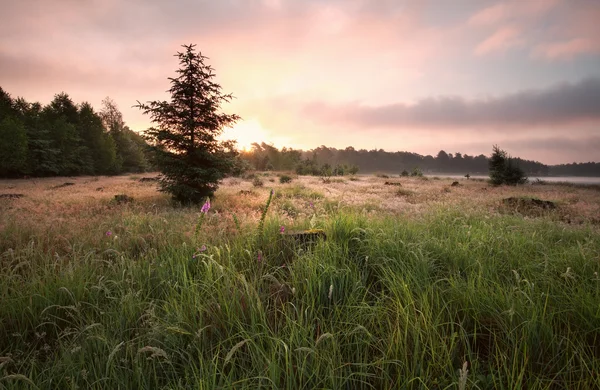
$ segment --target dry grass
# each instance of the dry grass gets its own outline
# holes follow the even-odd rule
[[[425,180],[418,178],[401,178],[402,189],[383,185],[386,179],[370,176],[360,176],[358,181],[334,181],[325,185],[319,177],[302,176],[287,184],[269,183],[263,188],[255,188],[250,180],[231,178],[223,182],[213,203],[214,210],[225,216],[235,213],[240,220],[258,220],[262,206],[271,188],[282,196],[276,197],[272,209],[284,218],[303,217],[313,212],[312,207],[324,207],[329,204],[371,212],[383,212],[392,214],[417,215],[433,206],[458,206],[465,210],[486,210],[491,213],[506,212],[505,208],[500,207],[502,199],[509,197],[531,197],[556,202],[558,209],[551,213],[560,221],[573,224],[590,223],[598,225],[600,213],[600,191],[590,188],[559,185],[503,187],[493,187],[482,181],[460,180],[461,186],[449,187],[455,179]],[[64,234],[73,229],[99,231],[109,228],[103,221],[109,221],[135,214],[147,214],[159,218],[165,214],[180,213],[183,234],[189,233],[197,215],[189,209],[173,209],[168,195],[158,192],[154,182],[139,182],[140,176],[50,178],[26,180],[0,180],[0,194],[21,193],[26,196],[19,199],[2,199],[0,206],[0,229],[4,228],[9,220],[18,220],[41,230],[65,230]],[[113,200],[116,194],[125,194],[134,198],[134,203],[127,205],[118,205]],[[71,187],[53,188],[65,182],[72,182]],[[296,211],[290,214],[290,202]]]

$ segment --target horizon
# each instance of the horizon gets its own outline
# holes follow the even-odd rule
[[[102,99],[108,95],[117,103],[129,128],[141,133],[150,125],[149,119],[132,106],[138,101],[168,99],[169,77],[173,77],[178,66],[175,56],[183,44],[194,43],[215,70],[215,81],[236,98],[222,109],[239,115],[244,119],[224,133],[224,138],[236,139],[241,150],[256,142],[303,150],[326,147],[407,152],[434,156],[439,152],[489,156],[494,143],[515,157],[551,165],[600,161],[600,24],[600,3],[591,0],[463,1],[435,5],[428,2],[309,1],[301,3],[279,0],[206,3],[133,1],[126,4],[93,0],[84,4],[66,1],[49,4],[39,0],[27,0],[4,5],[5,21],[0,31],[0,86],[13,96],[48,104],[56,93],[65,92],[78,104],[88,100],[98,111]]]

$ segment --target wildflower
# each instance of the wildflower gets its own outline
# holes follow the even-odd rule
[[[280,233],[284,233],[285,231],[285,227],[282,225],[279,230]]]
[[[201,253],[207,250],[206,244],[201,246],[203,247],[197,248],[197,253],[194,253],[192,257],[192,259],[195,259]]]
[[[200,212],[205,214],[209,211],[210,207],[210,201],[208,198],[205,203],[203,205]]]
[[[311,208],[314,208],[314,205],[312,201],[310,201],[310,204],[309,202]]]
[[[108,237],[110,237],[112,234],[112,232],[110,231],[106,231],[105,235]]]
[[[259,251],[257,257],[257,261],[260,262],[262,261],[262,253],[263,252]]]
[[[270,194],[272,197],[274,194],[274,189],[271,189]]]

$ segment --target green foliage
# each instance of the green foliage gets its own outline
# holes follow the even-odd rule
[[[27,136],[23,123],[11,117],[5,117],[0,123],[0,176],[17,176],[25,170],[27,159]]]
[[[493,145],[493,153],[489,161],[489,174],[491,183],[495,185],[500,185],[504,184],[509,185],[523,184],[527,182],[527,178],[522,170],[516,165],[514,161],[505,151],[500,149],[497,145]]]
[[[11,133],[0,139],[0,143],[11,143],[17,146],[4,153],[6,169],[0,169],[0,176],[17,176],[21,175],[42,176],[91,174],[117,174],[125,171],[134,172],[145,171],[148,167],[147,159],[144,153],[146,144],[142,137],[125,127],[122,116],[111,99],[106,99],[110,104],[102,113],[96,113],[90,104],[85,102],[77,106],[66,93],[57,94],[49,105],[43,106],[39,103],[29,103],[21,98],[14,100],[0,88],[0,118],[11,120],[3,125],[6,132],[6,126],[12,127]]]
[[[264,228],[264,224],[266,216],[272,200],[273,199],[274,191],[272,188],[269,193],[269,195],[265,205],[262,209],[261,216],[258,224],[257,231],[259,237],[262,237]]]
[[[103,123],[109,134],[114,141],[116,152],[116,158],[112,165],[115,170],[125,172],[143,172],[147,170],[149,166],[145,152],[147,145],[143,137],[134,132],[125,125],[122,115],[114,101],[107,97],[102,102],[103,108],[100,114]]]
[[[354,165],[349,166],[346,164],[336,164],[335,167],[328,163],[319,164],[316,159],[304,159],[297,163],[295,170],[298,175],[306,175],[321,176],[327,179],[332,176],[343,176],[347,174],[356,174],[359,170],[358,166]]]
[[[423,172],[422,171],[419,167],[415,167],[411,173],[410,176],[415,177],[421,177],[423,176]]]
[[[600,320],[597,315],[600,287],[597,258],[600,242],[598,230],[449,208],[398,223],[398,216],[368,218],[347,212],[319,217],[319,226],[328,237],[307,249],[286,245],[286,236],[277,233],[281,222],[276,215],[262,216],[264,239],[270,243],[258,257],[255,231],[220,238],[211,231],[205,248],[194,250],[200,243],[182,234],[179,210],[113,216],[96,229],[73,231],[72,226],[27,226],[25,222],[5,221],[0,232],[0,352],[0,388],[45,388],[176,389],[180,388],[385,389],[457,389],[466,384],[467,389],[598,389]],[[294,228],[309,228],[309,219],[299,219]],[[119,226],[110,236],[105,234],[107,226]],[[144,244],[151,249],[138,256]]]
[[[408,177],[410,175],[408,171],[405,169],[401,172],[400,176],[404,177]]]
[[[145,136],[151,144],[153,162],[162,174],[160,182],[161,190],[169,192],[174,200],[184,203],[199,203],[207,197],[211,197],[217,189],[219,183],[227,174],[232,172],[235,166],[237,152],[232,141],[218,141],[217,136],[221,134],[224,127],[230,126],[239,120],[239,116],[221,113],[220,108],[222,104],[231,100],[232,96],[223,94],[220,86],[212,81],[215,76],[211,67],[205,64],[207,58],[195,50],[195,45],[183,45],[185,51],[177,53],[180,64],[176,77],[171,78],[170,101],[153,101],[143,104],[138,102],[138,107],[151,116],[152,121],[156,126],[146,131]]]

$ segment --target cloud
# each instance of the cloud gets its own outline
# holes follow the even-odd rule
[[[549,61],[572,60],[581,55],[592,55],[600,53],[600,14],[600,3],[594,2],[583,3],[579,2],[576,6],[568,8],[564,10],[564,17],[558,20],[553,28],[548,30],[549,36],[543,38],[531,49],[531,57]]]
[[[482,9],[472,14],[468,20],[468,25],[479,26],[493,26],[507,21],[524,20],[534,18],[538,18],[559,5],[561,0],[511,0],[492,5]]]
[[[553,126],[564,124],[593,121],[600,122],[600,79],[585,79],[575,84],[561,84],[542,90],[528,90],[499,97],[471,100],[455,96],[446,96],[423,99],[414,104],[399,103],[377,106],[367,106],[357,103],[349,103],[341,105],[333,105],[325,103],[314,103],[306,105],[304,113],[317,121],[349,124],[362,128],[382,127],[389,128],[409,128],[413,127],[436,128],[447,128],[489,126],[499,126],[519,129],[525,126]]]
[[[494,25],[499,22],[505,19],[509,11],[509,6],[505,3],[499,3],[501,4],[496,4],[483,9],[477,12],[470,17],[467,23],[471,25],[481,26]]]
[[[533,49],[532,56],[538,58],[542,58],[550,60],[571,59],[581,54],[600,52],[600,45],[592,40],[584,38],[575,38],[571,40],[540,44]]]
[[[498,30],[478,45],[475,49],[475,54],[479,55],[483,55],[495,52],[504,52],[513,47],[521,45],[523,41],[520,37],[520,30],[514,26],[504,26]]]
[[[479,33],[479,30],[492,28],[496,31],[479,43],[473,52],[479,56],[496,52],[504,52],[513,47],[528,45],[531,58],[546,60],[571,60],[581,55],[588,54],[600,53],[600,4],[594,1],[586,0],[572,0],[567,2],[563,0],[511,0],[486,7],[472,14],[467,21],[467,25],[474,29],[474,33]]]

